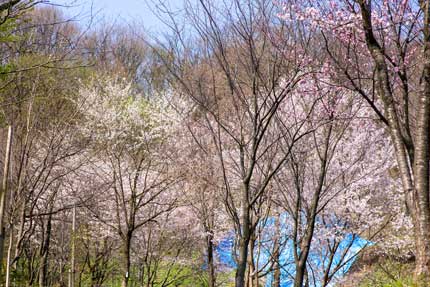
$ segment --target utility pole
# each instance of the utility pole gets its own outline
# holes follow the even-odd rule
[[[76,222],[76,202],[73,207],[72,218],[72,223],[71,250],[71,259],[69,273],[69,283],[68,287],[74,287],[75,277],[75,242]]]
[[[12,249],[13,239],[13,234],[11,229],[10,231],[9,238],[9,242],[7,255],[6,262],[6,278],[5,287],[10,287],[10,271],[11,265],[10,267]]]
[[[0,275],[1,273],[1,266],[3,261],[5,234],[4,220],[5,214],[5,205],[7,192],[7,188],[9,173],[10,159],[11,155],[12,135],[12,127],[10,124],[8,127],[8,133],[7,140],[5,157],[4,164],[2,184],[0,191]]]

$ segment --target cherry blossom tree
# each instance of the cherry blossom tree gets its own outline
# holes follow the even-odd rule
[[[329,99],[324,105],[325,99],[321,102],[321,106],[310,124],[322,121],[327,123],[302,141],[303,145],[297,145],[292,153],[289,165],[278,181],[283,200],[279,200],[291,218],[293,249],[296,268],[294,282],[295,286],[303,286],[305,276],[308,283],[317,280],[325,287],[335,274],[338,268],[330,264],[308,268],[308,256],[316,246],[325,246],[324,241],[330,246],[324,251],[334,251],[343,239],[352,234],[352,236],[361,235],[370,240],[385,226],[389,216],[405,214],[404,210],[397,210],[397,214],[386,211],[384,205],[370,205],[374,190],[395,189],[396,182],[389,177],[391,149],[389,142],[384,138],[384,130],[371,118],[366,120],[368,112],[363,109],[363,102],[351,96],[335,94],[327,94]],[[366,134],[358,136],[353,133],[361,126],[367,126]],[[321,261],[326,262],[336,252],[326,252]],[[324,276],[317,276],[319,270],[326,267]],[[346,255],[350,248],[345,248],[341,251]],[[392,198],[397,207],[403,206]],[[343,260],[339,260],[338,266],[344,264]],[[306,274],[312,269],[312,274]],[[371,175],[372,181],[367,180]]]
[[[223,237],[232,227],[226,219],[227,216],[225,210],[221,205],[223,193],[222,186],[222,179],[220,175],[217,171],[220,167],[216,155],[211,139],[193,120],[189,121],[185,120],[183,126],[184,130],[181,136],[177,138],[181,157],[176,163],[184,172],[184,188],[185,192],[183,200],[199,223],[201,227],[200,233],[205,243],[204,245],[208,275],[208,286],[213,287],[217,286],[216,277],[217,272],[216,255],[215,248],[216,250],[217,239]]]
[[[82,134],[92,142],[94,153],[92,164],[92,169],[97,171],[99,178],[97,189],[104,191],[95,198],[97,209],[92,211],[95,217],[117,233],[122,242],[123,272],[122,286],[127,286],[130,276],[132,240],[136,231],[147,224],[156,220],[159,216],[173,208],[176,200],[175,193],[175,186],[178,180],[177,175],[169,168],[169,159],[172,155],[166,148],[166,139],[174,128],[174,120],[168,106],[161,97],[145,99],[140,95],[134,93],[130,84],[120,79],[106,77],[97,79],[88,86],[83,86],[81,90],[81,98],[78,104],[86,120],[81,129]]]
[[[198,5],[187,11],[189,20],[196,35],[192,40],[188,40],[177,25],[174,33],[178,37],[169,41],[174,46],[166,47],[166,51],[173,51],[174,55],[169,58],[163,58],[173,78],[172,84],[178,93],[191,100],[196,106],[194,117],[203,133],[208,135],[215,149],[224,191],[223,200],[236,234],[236,287],[244,286],[249,257],[249,246],[259,220],[264,212],[265,195],[275,175],[287,161],[292,148],[308,131],[304,128],[304,124],[314,109],[312,108],[297,115],[295,122],[286,122],[278,115],[294,103],[290,96],[299,81],[306,73],[306,60],[297,60],[294,55],[306,54],[306,48],[299,45],[301,39],[290,38],[283,43],[290,52],[286,55],[272,44],[265,29],[271,29],[274,17],[270,16],[273,11],[273,5],[265,1],[249,2],[245,5],[238,1],[233,1],[232,6],[216,7],[208,1],[199,1]],[[285,26],[285,31],[293,31],[295,27]],[[189,47],[187,43],[197,43],[197,47]],[[195,140],[199,142],[200,135]]]
[[[430,109],[429,98],[428,38],[430,25],[428,21],[429,5],[428,1],[320,1],[316,3],[306,2],[284,1],[282,17],[287,20],[299,21],[305,24],[309,31],[317,31],[327,52],[326,63],[334,84],[355,92],[367,102],[369,106],[390,131],[389,136],[395,149],[395,157],[407,203],[414,225],[416,265],[415,275],[418,283],[424,286],[428,285],[430,275],[430,248],[429,233],[430,211],[428,207],[429,197],[429,168],[428,129]]]

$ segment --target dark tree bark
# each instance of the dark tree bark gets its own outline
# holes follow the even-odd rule
[[[39,277],[39,285],[40,287],[44,287],[48,286],[48,280],[47,276],[48,272],[48,261],[50,249],[51,234],[52,228],[52,213],[51,214],[50,212],[46,221],[46,230],[44,235],[44,239],[42,242],[40,250],[40,256]],[[52,207],[51,208],[51,212],[52,212]]]
[[[212,232],[208,231],[207,232],[207,237],[206,235],[207,243],[207,247],[206,245],[207,252],[208,272],[208,287],[215,287],[216,285],[215,267],[214,260],[214,251],[213,236]]]
[[[122,252],[123,260],[122,265],[123,263],[123,277],[121,287],[127,287],[129,282],[130,275],[131,257],[131,248],[132,232],[127,232],[125,236],[125,238],[123,238],[123,248]]]

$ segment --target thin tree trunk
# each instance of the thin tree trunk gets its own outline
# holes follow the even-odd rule
[[[274,265],[274,271],[273,276],[272,287],[280,287],[281,285],[281,267],[279,263],[280,258],[280,254],[279,249],[275,249],[275,252],[274,257],[276,261]]]
[[[300,245],[300,254],[298,259],[296,262],[296,274],[295,278],[294,287],[302,287],[304,283],[305,276],[307,275],[306,270],[306,265],[310,250],[311,249],[312,239],[314,235],[314,230],[317,216],[317,212],[321,194],[323,190],[325,180],[327,173],[328,156],[330,139],[332,134],[333,128],[333,123],[331,122],[328,128],[327,134],[325,139],[324,150],[323,154],[320,158],[321,162],[318,181],[318,185],[313,195],[312,201],[310,207],[310,212],[304,236]]]
[[[21,254],[22,247],[24,239],[25,218],[25,201],[23,198],[22,206],[21,204],[19,228],[17,236],[17,240],[15,248],[14,261],[12,265],[13,269],[16,269],[19,257]]]
[[[280,287],[281,285],[281,276],[280,255],[280,241],[281,237],[280,222],[280,216],[278,213],[275,219],[275,225],[277,236],[274,243],[274,249],[273,260],[275,260],[274,264],[273,265],[274,270],[273,275],[272,287]]]
[[[143,285],[144,287],[144,264],[141,259],[140,261],[139,259],[139,270],[138,281],[142,287]]]
[[[259,286],[258,273],[258,267],[259,251],[260,245],[258,245],[258,250],[256,255],[255,252],[257,239],[255,235],[255,233],[253,233],[250,240],[249,245],[249,280],[250,284],[249,286],[253,287],[257,287]]]
[[[249,253],[248,258],[248,268],[247,283],[247,287],[252,287],[256,286],[255,283],[254,277],[253,275],[255,271],[254,259],[255,237],[256,236],[251,235],[251,240],[250,238],[248,252]]]
[[[53,203],[51,203],[50,213],[48,216],[46,230],[44,241],[42,243],[41,250],[40,255],[41,253],[41,261],[39,269],[39,286],[42,287],[47,287],[48,261],[50,248],[50,244],[52,225],[52,209]]]

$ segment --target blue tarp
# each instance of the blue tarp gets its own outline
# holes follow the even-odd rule
[[[332,282],[336,281],[336,279],[342,278],[350,268],[353,263],[358,252],[365,247],[372,244],[368,241],[363,239],[356,235],[350,234],[346,234],[341,239],[331,265],[332,269],[339,264],[343,265],[334,276]],[[309,255],[308,262],[308,270],[312,270],[312,274],[309,274],[310,286],[314,286],[319,287],[323,275],[322,271],[327,269],[329,264],[327,254],[328,250],[323,244],[319,244],[319,242],[315,241]],[[291,240],[285,240],[282,245],[280,252],[279,260],[281,265],[281,287],[288,287],[293,286],[293,280],[295,272],[293,245]],[[231,233],[219,243],[216,250],[220,263],[230,268],[234,268],[236,265],[232,254],[234,247],[234,233]],[[259,253],[258,266],[265,266],[270,259],[273,249],[273,243],[269,233],[268,237],[262,239],[263,243]],[[273,275],[269,271],[269,275],[266,278],[266,287],[270,287]],[[268,221],[268,226],[273,225],[273,222]],[[282,235],[282,230],[286,230],[286,227],[281,229],[281,237]],[[288,238],[284,231],[284,238]],[[323,242],[327,242],[325,238]]]

